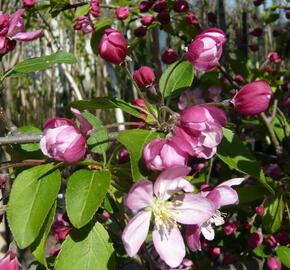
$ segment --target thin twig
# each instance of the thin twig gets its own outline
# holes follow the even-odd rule
[[[223,66],[219,65],[218,68],[223,75],[230,83],[234,89],[236,89],[240,88],[240,87],[232,78],[228,73]]]
[[[45,160],[24,160],[22,161],[11,161],[0,163],[0,170],[4,169],[20,167],[29,167],[38,165],[42,164],[46,162]]]
[[[42,135],[26,134],[22,134],[20,135],[16,135],[4,137],[0,137],[0,145],[15,144],[22,144],[35,143],[39,143],[42,137]]]
[[[271,116],[269,120],[270,122],[274,122],[273,121],[276,116],[277,110],[278,101],[276,98],[273,103],[273,108]]]

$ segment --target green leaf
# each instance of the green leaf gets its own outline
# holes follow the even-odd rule
[[[74,15],[77,20],[78,17],[85,16],[87,13],[88,15],[89,9],[89,4],[84,4],[86,5],[83,5],[77,8],[75,12],[75,15]]]
[[[55,202],[51,209],[40,233],[36,241],[32,245],[31,250],[33,255],[37,260],[39,262],[43,265],[47,267],[47,263],[45,257],[45,250],[46,240],[50,232],[51,227],[54,220],[54,218],[56,211],[56,204]]]
[[[99,131],[93,131],[90,135],[87,141],[87,143],[90,147],[90,151],[94,153],[105,154],[109,144],[108,142],[109,136],[107,129],[103,129]],[[83,112],[82,114],[89,122],[93,127],[95,129],[99,129],[102,125],[102,124],[101,120],[94,115],[88,112]]]
[[[55,270],[112,270],[116,269],[115,262],[113,245],[110,242],[109,236],[107,232],[100,223],[96,223],[93,227],[91,223],[85,227],[80,230],[76,230],[71,233],[66,239],[63,244],[60,252],[57,257],[55,266]]]
[[[17,129],[17,131],[21,133],[25,133],[29,134],[40,135],[42,134],[42,131],[39,129],[35,127],[31,126],[24,126]],[[25,151],[30,152],[38,151],[40,148],[40,147],[39,143],[34,143],[30,144],[23,144],[19,145],[20,148]]]
[[[80,170],[72,174],[68,182],[66,194],[66,200],[67,210],[69,218],[72,223],[76,228],[80,228],[87,224],[92,218],[101,204],[105,197],[110,185],[111,177],[110,173],[107,171]]]
[[[140,113],[133,105],[121,99],[113,97],[98,97],[98,98],[90,100],[86,100],[76,101],[70,103],[67,109],[67,115],[71,115],[70,109],[71,107],[79,109],[81,111],[88,109],[110,109],[119,108],[123,110],[125,112],[136,117],[141,118]]]
[[[277,254],[279,259],[281,260],[282,264],[284,264],[289,270],[290,268],[290,248],[285,246],[279,246],[276,251]]]
[[[273,12],[269,14],[265,19],[265,23],[268,24],[269,24],[277,20],[278,18],[279,20],[279,13],[275,13]]]
[[[90,44],[91,44],[91,47],[94,53],[97,55],[99,54],[98,49],[99,44],[102,37],[104,33],[104,31],[112,25],[112,19],[110,18],[105,18],[101,20],[100,20],[96,23],[94,27],[95,29],[94,33],[92,36]]]
[[[265,230],[269,233],[274,233],[281,227],[283,216],[284,207],[285,207],[282,194],[279,196],[267,202],[265,209],[265,213],[262,220],[262,224]]]
[[[54,170],[55,166],[54,164],[48,164],[44,165],[40,165],[24,171],[18,175],[13,184],[7,208],[7,214],[9,226],[18,245],[21,249],[25,248],[35,241],[53,204],[57,197],[61,182],[61,176],[59,170]]]
[[[58,64],[73,64],[77,62],[76,58],[73,54],[61,51],[60,51],[47,56],[38,57],[27,59],[15,65],[13,68],[2,75],[2,79],[11,76],[16,77],[21,76],[21,75],[30,73],[44,70],[52,67],[53,65]]]
[[[260,200],[266,195],[269,195],[269,193],[268,189],[267,189],[259,183],[257,183],[257,185],[252,186],[238,187],[234,188],[237,190],[240,204],[248,203],[253,201]]]
[[[195,71],[191,63],[187,61],[180,61],[174,63],[168,67],[162,75],[159,81],[159,86],[161,90],[161,93],[166,97],[170,95],[175,91],[191,86],[192,83],[194,78],[195,72]]]
[[[218,157],[231,168],[243,173],[249,174],[255,178],[272,193],[274,194],[274,192],[270,185],[267,182],[261,167],[252,154],[239,138],[234,134],[231,130],[224,128],[224,135],[223,139],[221,143],[218,147],[217,154]]]
[[[162,136],[162,134],[154,132],[147,130],[137,129],[134,129],[130,130],[126,130],[118,134],[117,140],[121,143],[128,149],[130,157],[131,168],[132,176],[134,181],[138,181],[144,178],[144,174],[142,166],[140,163],[142,162],[141,159],[144,147],[147,143],[154,139]]]

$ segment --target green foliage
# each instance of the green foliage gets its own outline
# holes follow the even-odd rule
[[[243,173],[249,174],[255,178],[271,192],[274,193],[273,189],[269,185],[266,181],[266,179],[260,165],[255,158],[248,149],[243,143],[231,130],[224,128],[224,137],[221,143],[218,147],[217,154],[219,158],[231,168]]]
[[[276,197],[267,202],[265,209],[265,213],[262,220],[263,228],[269,233],[275,233],[281,226],[283,217],[283,213],[285,205],[283,199],[283,197],[284,196],[280,195]]]
[[[286,266],[289,270],[290,268],[290,248],[285,246],[279,246],[276,251],[277,254],[279,259],[281,260],[282,264]]]
[[[18,175],[13,184],[7,208],[7,215],[9,226],[18,245],[21,249],[28,247],[37,237],[49,212],[55,201],[60,187],[61,178],[59,170],[56,170],[54,164],[47,164],[45,165],[40,165],[24,171]]]
[[[101,204],[105,197],[110,185],[111,177],[109,171],[79,170],[70,176],[67,187],[66,196],[66,202],[68,215],[71,222],[76,228],[80,228],[87,224],[92,218]]]
[[[142,159],[142,155],[144,147],[147,143],[154,139],[162,136],[162,134],[147,130],[138,129],[135,129],[131,130],[126,130],[118,134],[117,140],[125,146],[128,150],[130,155],[130,159],[132,176],[134,181],[138,181],[144,178],[145,173],[143,168]]]
[[[35,127],[31,126],[25,126],[18,128],[17,131],[24,134],[26,133],[29,134],[41,135],[42,133],[43,132],[39,129]],[[18,147],[22,148],[20,149],[27,152],[33,152],[39,150],[40,150],[40,148],[39,143],[35,143],[33,144],[22,144]]]
[[[81,16],[84,16],[89,13],[89,4],[84,4],[86,5],[83,5],[77,8],[75,12],[75,15],[74,15],[76,19]]]
[[[167,70],[163,73],[159,81],[159,85],[161,93],[166,97],[169,96],[175,91],[191,86],[192,83],[194,78],[195,72],[195,71],[191,63],[187,61],[180,61],[174,63],[169,66]]]
[[[90,224],[85,227],[79,230],[74,230],[66,239],[63,244],[60,252],[56,259],[55,270],[113,270],[117,267],[115,265],[114,250],[112,245],[110,242],[109,236],[107,232],[100,223]]]

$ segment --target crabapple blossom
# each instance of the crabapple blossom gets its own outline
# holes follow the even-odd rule
[[[17,258],[16,254],[12,253],[14,252],[9,251],[5,256],[5,257],[0,260],[0,269],[7,270],[18,270],[19,268],[19,262]]]
[[[127,19],[130,13],[130,9],[127,7],[119,7],[117,8],[115,13],[117,18],[121,20],[123,20]]]
[[[163,63],[167,64],[171,64],[178,60],[178,56],[174,51],[174,50],[170,48],[168,49],[161,55],[161,59]]]
[[[147,66],[143,66],[136,70],[133,75],[134,79],[139,87],[145,87],[143,88],[149,87],[153,85],[155,81],[155,77],[154,70],[151,68]]]

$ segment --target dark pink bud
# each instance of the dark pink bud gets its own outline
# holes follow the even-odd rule
[[[128,50],[127,44],[125,39],[123,35],[118,31],[114,29],[110,28],[111,29],[106,29],[104,35],[103,35],[99,45],[99,52],[101,57],[107,61],[116,64],[121,64],[126,58]]]
[[[253,224],[253,220],[249,219],[245,222],[245,223],[243,227],[246,229],[250,229],[251,228]]]
[[[99,0],[91,0],[90,7],[90,12],[93,17],[99,17],[100,15],[100,4]]]
[[[259,50],[259,46],[256,44],[253,44],[249,45],[250,50],[254,52],[257,52]]]
[[[207,17],[209,22],[215,24],[217,21],[217,15],[213,12],[208,12]]]
[[[76,24],[75,22],[74,29],[77,30],[81,30],[83,34],[89,34],[93,32],[94,31],[94,27],[93,24],[88,16],[82,16],[78,18]]]
[[[281,270],[282,268],[281,262],[277,259],[279,258],[273,257],[269,257],[271,258],[267,258],[267,263],[266,261],[267,269],[270,270]]]
[[[236,257],[234,255],[230,254],[226,253],[228,254],[224,254],[223,263],[224,266],[227,266],[231,264],[234,264],[236,260]]]
[[[236,75],[234,79],[234,81],[240,84],[244,83],[244,79],[242,75]]]
[[[140,26],[134,30],[134,35],[137,37],[141,38],[145,36],[147,32],[147,30],[144,26]]]
[[[130,11],[131,10],[127,7],[119,7],[117,8],[115,13],[117,18],[121,20],[124,20],[128,18]]]
[[[3,189],[5,186],[6,181],[5,180],[5,176],[2,174],[0,174],[0,189]]]
[[[280,64],[282,60],[277,52],[270,52],[267,57],[270,61],[276,64]]]
[[[214,68],[218,65],[219,60],[221,57],[223,49],[223,45],[226,41],[226,37],[224,32],[217,28],[211,28],[204,31],[195,38],[188,47],[187,60],[192,63],[192,64],[197,70],[204,71],[208,71]]]
[[[205,163],[198,163],[194,165],[194,168],[197,173],[204,169],[205,167]]]
[[[187,16],[185,17],[188,24],[197,26],[198,24],[199,26],[198,18],[197,20],[195,13],[193,12],[191,12],[185,15]]]
[[[280,36],[281,35],[281,31],[277,29],[274,29],[273,32],[273,36],[276,37]]]
[[[49,251],[50,256],[57,256],[60,251],[60,247],[55,247],[55,246],[51,248],[50,253]]]
[[[241,113],[245,115],[255,115],[265,111],[268,109],[272,95],[272,91],[271,88],[267,82],[262,80],[260,80],[248,84],[241,88],[237,93],[231,102],[233,103],[236,110]]]
[[[3,36],[3,39],[6,34],[7,34],[9,26],[9,15],[0,11],[0,36]]]
[[[249,235],[248,234],[247,240],[247,244],[248,248],[253,249],[254,249],[259,246],[262,245],[263,241],[263,235],[261,231],[256,231],[258,232],[252,233]]]
[[[157,16],[157,20],[162,24],[168,24],[170,21],[170,15],[168,11],[167,10],[163,10],[159,12]]]
[[[282,174],[282,171],[280,167],[277,163],[271,163],[266,165],[265,165],[263,169],[265,174],[268,176],[269,176],[274,179],[278,179],[281,178]]]
[[[124,149],[121,149],[118,155],[118,160],[120,164],[127,163],[130,159],[129,153],[127,149],[126,148],[122,148]]]
[[[272,74],[273,72],[273,68],[269,66],[267,66],[266,65],[265,70],[268,74]]]
[[[237,223],[234,221],[229,221],[231,222],[227,222],[224,226],[224,231],[227,236],[231,235],[235,233],[237,229]]]
[[[253,3],[255,6],[259,6],[265,1],[263,0],[254,0]]]
[[[133,105],[138,106],[142,108],[146,108],[146,107],[145,103],[143,99],[136,99],[135,101],[134,99]]]
[[[173,7],[174,11],[178,13],[184,12],[188,11],[189,7],[189,5],[187,1],[185,0],[176,0]]]
[[[139,118],[135,117],[131,117],[131,121],[134,122],[138,122],[140,123],[135,125],[137,126],[133,126],[133,128],[137,128],[141,129],[145,127],[146,125],[145,121],[147,117],[147,114],[143,111],[140,110]],[[143,109],[146,109],[146,105],[143,99],[136,99],[135,101],[134,99],[133,105],[134,105]]]
[[[276,238],[277,242],[281,245],[285,245],[285,246],[289,244],[290,244],[290,239],[289,234],[285,231],[281,231],[277,233]]]
[[[133,76],[138,86],[144,88],[149,87],[153,85],[155,81],[155,75],[153,69],[147,66],[143,66],[134,72]]]
[[[145,15],[147,16],[143,16],[141,19],[141,21],[142,25],[147,26],[151,25],[153,23],[154,19],[155,18],[151,15]]]
[[[148,1],[143,1],[139,4],[139,8],[140,12],[146,12],[151,8],[152,4]]]
[[[0,260],[0,269],[7,270],[18,270],[20,269],[19,264],[19,262],[17,258],[16,254],[11,251],[9,251],[5,256],[5,257]]]
[[[104,210],[102,214],[102,218],[106,221],[109,220],[110,216],[110,213]]]
[[[160,0],[156,2],[153,6],[153,10],[157,12],[160,12],[166,9],[167,5],[167,4],[166,0]]]
[[[255,208],[255,209],[257,216],[261,216],[262,218],[263,214],[264,216],[265,210],[263,206],[259,206]]]
[[[36,2],[35,0],[22,0],[23,4],[24,7],[27,8],[33,8],[35,6]]]
[[[16,41],[15,40],[11,40],[5,37],[0,36],[0,55],[3,55],[14,49],[16,45]]]
[[[178,55],[173,51],[174,50],[170,48],[168,49],[161,55],[161,59],[163,63],[167,64],[171,64],[178,60]]]
[[[184,258],[182,262],[182,265],[186,267],[194,266],[193,265],[193,261],[189,259],[185,258]]]
[[[219,256],[221,254],[221,250],[220,247],[214,247],[209,250],[209,256],[212,258],[210,259],[216,260]]]
[[[60,214],[60,212],[57,216],[56,220],[53,224],[51,229],[53,234],[56,241],[56,242],[61,243],[64,241],[70,232],[72,228],[70,224],[66,215],[64,214]]]
[[[256,28],[251,31],[250,32],[249,34],[256,37],[261,37],[263,34],[263,29],[260,27],[258,27]]]
[[[270,235],[266,240],[267,244],[272,248],[276,247],[277,246],[277,242],[276,238],[272,235]]]

